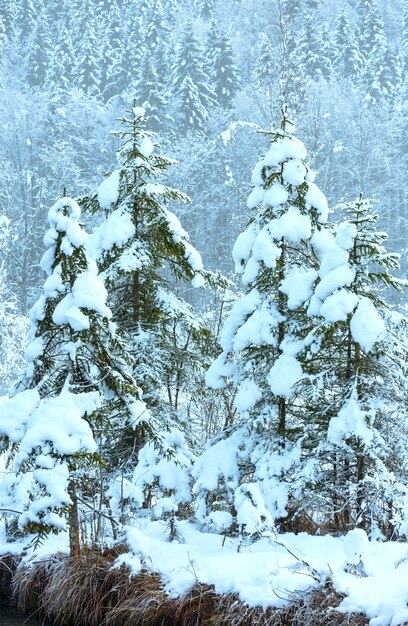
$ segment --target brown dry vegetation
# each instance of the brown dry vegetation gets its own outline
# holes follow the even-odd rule
[[[11,595],[11,587],[13,574],[16,566],[13,557],[9,555],[0,557],[0,598],[8,599]]]
[[[165,595],[159,575],[143,572],[130,578],[127,568],[112,569],[113,562],[124,549],[120,548],[102,552],[95,550],[88,551],[78,561],[61,554],[37,563],[30,567],[8,560],[6,565],[0,564],[0,577],[6,585],[10,582],[10,568],[14,570],[11,587],[13,596],[19,610],[25,613],[35,613],[52,622],[66,626],[293,626],[365,626],[369,621],[359,614],[343,614],[332,608],[339,605],[342,596],[334,590],[330,582],[311,592],[295,597],[287,607],[279,609],[250,608],[239,600],[238,596],[232,594],[221,596],[216,594],[212,586],[198,584],[182,598],[175,599]]]

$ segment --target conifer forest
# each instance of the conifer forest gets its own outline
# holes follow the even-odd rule
[[[408,623],[408,279],[408,4],[403,0],[0,0],[0,560],[13,574],[11,597],[24,612],[35,611],[54,623],[87,626],[153,624],[299,625],[338,624],[401,626]],[[68,587],[89,593],[97,567],[106,577],[101,612],[71,608]]]

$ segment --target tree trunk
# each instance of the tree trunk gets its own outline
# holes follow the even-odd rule
[[[357,492],[356,505],[357,519],[359,520],[358,525],[364,528],[365,526],[365,522],[363,518],[363,510],[364,492],[361,484],[365,476],[365,456],[361,449],[361,444],[359,444],[357,451]],[[357,397],[360,402],[363,396],[361,384],[359,377],[359,373],[361,366],[361,347],[358,343],[354,343],[354,363],[355,373],[357,377]]]
[[[278,398],[278,434],[284,438],[286,437],[286,399],[283,395]],[[284,279],[285,259],[285,242],[283,238],[281,241],[281,254],[277,262],[279,286]],[[286,325],[284,321],[278,323],[278,341],[279,355],[283,354],[282,353],[280,346],[285,337],[286,329]],[[281,291],[278,291],[278,311],[283,317],[285,313],[286,297]]]
[[[68,492],[71,499],[72,503],[69,513],[69,536],[70,552],[70,556],[78,560],[80,553],[80,544],[79,527],[78,506],[78,502],[76,490],[76,484],[75,480],[71,479],[68,486]]]
[[[138,270],[133,273],[132,292],[132,298],[133,318],[136,328],[138,328],[140,321],[140,274]]]

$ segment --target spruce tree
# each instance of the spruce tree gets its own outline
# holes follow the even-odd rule
[[[363,57],[360,51],[356,36],[350,25],[344,10],[336,19],[335,25],[334,44],[334,68],[342,77],[349,78],[347,77],[355,78],[359,75],[363,66]]]
[[[401,55],[403,62],[403,70],[406,77],[408,69],[408,7],[405,6],[404,10],[402,26],[402,30],[399,42],[400,45]]]
[[[299,66],[303,64],[308,52],[307,45],[305,27],[305,20],[301,12],[300,3],[296,0],[295,3],[287,1],[281,3],[280,26],[279,65],[279,86],[281,93],[281,99],[294,113],[298,110],[301,102],[302,104],[307,96],[310,81],[310,76],[305,68],[300,73]]]
[[[41,534],[62,530],[68,517],[71,553],[76,556],[80,548],[78,499],[81,482],[88,480],[87,491],[97,486],[89,483],[89,477],[103,466],[118,466],[118,460],[112,460],[112,452],[116,450],[115,440],[120,430],[120,438],[134,437],[135,428],[151,429],[145,406],[140,397],[140,392],[128,370],[126,354],[117,337],[110,321],[111,313],[106,304],[107,293],[94,263],[85,252],[86,234],[79,223],[80,209],[75,201],[65,196],[51,208],[48,216],[50,227],[43,240],[47,248],[41,262],[42,269],[47,273],[43,293],[30,312],[31,325],[30,342],[26,353],[27,365],[25,373],[15,386],[14,396],[1,407],[1,435],[9,451],[17,474],[10,491],[23,510],[18,518],[20,526]],[[21,490],[20,484],[33,480],[28,494]],[[99,477],[99,491],[104,491]]]
[[[39,4],[36,22],[28,42],[27,47],[29,51],[27,56],[28,74],[28,79],[33,86],[43,86],[45,81],[52,47],[51,42],[51,36],[46,9],[42,4]]]
[[[297,427],[296,386],[305,375],[302,356],[311,326],[306,319],[305,304],[310,298],[317,274],[311,241],[322,229],[328,212],[326,199],[313,181],[313,174],[305,164],[306,150],[303,144],[292,135],[293,127],[284,114],[281,128],[268,134],[270,146],[254,169],[252,176],[254,187],[248,199],[248,207],[253,213],[246,229],[237,239],[233,251],[237,271],[241,274],[245,293],[237,301],[224,325],[220,341],[223,351],[209,369],[206,380],[210,386],[222,389],[229,380],[235,388],[235,405],[240,418],[215,439],[199,460],[195,469],[199,519],[211,521],[217,508],[225,498],[230,508],[236,506],[237,490],[248,482],[253,498],[259,505],[259,526],[261,530],[264,507],[274,519],[284,516],[288,498],[287,475],[297,455]]]
[[[366,100],[369,102],[375,103],[385,98],[391,99],[398,88],[400,81],[400,73],[399,62],[387,39],[385,28],[376,3],[372,2],[367,8],[362,24],[360,40],[360,48],[364,63],[363,71],[361,77],[361,86],[364,91]]]
[[[387,46],[387,41],[383,23],[378,11],[378,7],[375,3],[371,3],[364,14],[359,34],[359,39],[360,51],[363,58],[365,73],[370,72],[372,81],[374,79],[378,65],[383,56]]]
[[[149,8],[149,11],[146,17],[146,26],[144,42],[145,48],[151,52],[155,51],[160,41],[164,38],[168,37],[169,31],[166,21],[163,5],[161,0],[154,0],[154,1]]]
[[[185,132],[192,130],[203,131],[209,111],[216,104],[216,98],[209,78],[204,69],[205,62],[203,50],[194,36],[192,25],[188,24],[182,34],[175,61],[171,89],[178,102],[177,112],[180,128]]]
[[[75,59],[74,78],[76,86],[78,86],[86,93],[93,96],[101,94],[101,84],[104,67],[102,60],[105,41],[105,35],[106,25],[99,15],[95,12],[92,0],[83,0],[83,2],[74,5],[70,9],[70,23],[68,26],[73,41],[73,45],[75,52]]]
[[[0,9],[0,54],[3,55],[7,45],[8,36],[6,24],[6,17],[5,15],[1,13],[1,8]],[[4,6],[4,1],[0,4],[0,8],[3,3]]]
[[[237,68],[235,66],[232,47],[229,38],[225,35],[220,33],[213,22],[209,32],[206,52],[207,60],[207,72],[210,79],[212,89],[215,94],[218,106],[228,109],[232,107],[232,100],[237,91],[239,83]]]
[[[301,0],[283,0],[282,5],[281,3],[282,10],[285,16],[292,26],[301,15],[302,13],[302,5]]]
[[[15,31],[17,18],[17,8],[15,4],[12,0],[1,0],[0,5],[0,12],[2,23],[2,28],[4,33],[7,38],[10,38],[10,34]]]
[[[102,86],[101,84],[102,76],[101,70],[103,66],[102,59],[101,23],[100,25],[93,15],[86,24],[85,30],[81,34],[81,40],[80,53],[77,57],[77,61],[75,71],[75,75],[77,83],[83,91],[91,95],[100,95]]]
[[[372,3],[365,14],[362,25],[361,40],[362,53],[363,53],[366,62],[381,54],[382,49],[386,47],[386,37],[383,23],[376,4]]]
[[[145,108],[152,130],[156,132],[164,127],[170,119],[166,116],[167,102],[169,97],[167,93],[167,86],[170,81],[168,66],[168,60],[171,56],[171,39],[168,25],[162,2],[157,0],[146,13],[141,30],[140,57],[135,74],[135,88],[132,95],[137,97],[137,101]]]
[[[277,73],[276,60],[274,57],[274,49],[273,44],[269,36],[265,33],[260,33],[259,53],[256,71],[256,76],[261,86],[265,89],[270,93],[272,90],[273,83]]]
[[[180,417],[179,397],[187,382],[186,371],[195,365],[194,344],[205,331],[205,327],[193,310],[178,294],[177,284],[190,279],[195,287],[203,285],[205,276],[200,255],[188,241],[188,236],[175,215],[167,207],[170,202],[189,202],[189,198],[181,192],[158,183],[156,179],[171,166],[172,161],[156,153],[158,146],[153,145],[151,133],[145,130],[145,111],[140,106],[126,110],[127,116],[120,119],[121,129],[115,132],[121,143],[118,151],[119,169],[112,173],[100,186],[97,194],[81,201],[93,211],[106,212],[106,221],[92,234],[89,248],[113,290],[112,305],[120,331],[134,357],[134,375],[143,392],[148,407],[160,425],[161,438],[165,442],[161,448],[156,437],[142,434],[135,448],[141,465],[149,458],[157,465],[172,461],[180,451],[180,442],[173,448],[170,441],[179,442],[184,438],[175,435]],[[144,506],[153,506],[155,499],[146,485],[143,489],[145,499]],[[157,478],[156,470],[152,469],[149,475]]]
[[[362,77],[363,84],[366,91],[366,99],[370,102],[375,103],[384,100],[392,101],[394,97],[398,94],[401,86],[401,61],[394,51],[388,46],[382,52],[381,58],[378,58],[376,63],[368,63]]]
[[[125,30],[122,23],[119,7],[116,1],[110,3],[109,10],[102,12],[100,18],[104,26],[104,38],[102,54],[103,60],[103,68],[102,72],[101,83],[105,99],[107,100],[124,92],[128,85],[128,80],[125,57],[126,53],[124,49],[126,40],[125,35]]]
[[[170,122],[169,118],[166,114],[167,97],[166,96],[166,85],[161,74],[160,69],[161,60],[166,52],[165,48],[159,42],[157,51],[153,54],[146,53],[141,61],[138,72],[137,86],[136,89],[138,98],[146,112],[149,120],[149,125],[153,132],[157,132]]]
[[[33,0],[22,0],[17,4],[16,15],[16,28],[22,41],[26,44],[34,31],[37,20],[37,15]],[[42,0],[39,0],[40,7],[42,4]]]
[[[122,66],[120,70],[124,74],[127,85],[132,90],[128,97],[134,97],[135,89],[137,92],[138,69],[142,60],[147,52],[144,45],[144,34],[145,32],[144,17],[140,6],[138,11],[130,11],[125,20],[122,17],[123,33],[123,39],[121,52],[122,54]],[[128,90],[125,90],[124,94],[128,94]]]
[[[332,77],[333,71],[333,45],[331,31],[327,23],[323,22],[321,29],[321,33],[319,38],[319,42],[320,50],[318,68],[321,74],[324,79],[328,80]]]
[[[58,38],[53,47],[47,68],[46,81],[46,85],[54,91],[61,93],[66,91],[72,84],[75,66],[75,52],[72,43],[71,37],[67,26],[63,26]]]
[[[372,9],[374,2],[374,0],[357,0],[356,5],[356,9],[359,16],[363,19],[365,18],[368,12]]]
[[[215,0],[197,0],[196,5],[200,16],[204,19],[208,21],[214,18],[214,14],[215,4]]]
[[[313,79],[319,78],[321,70],[320,61],[320,57],[322,50],[322,46],[316,31],[314,16],[308,15],[304,23],[304,32],[303,36],[304,40],[304,64],[307,74]]]
[[[404,424],[392,423],[395,418],[391,407],[403,404],[403,373],[395,362],[386,321],[386,303],[383,297],[384,290],[390,288],[401,291],[405,283],[391,275],[399,267],[397,254],[387,252],[384,245],[388,235],[376,229],[377,215],[373,213],[371,203],[360,196],[358,200],[341,206],[347,220],[337,227],[335,245],[323,256],[319,272],[319,278],[308,311],[311,316],[320,315],[324,321],[317,324],[315,344],[311,346],[314,373],[310,380],[311,387],[307,407],[311,416],[303,443],[304,465],[301,503],[308,510],[319,508],[319,502],[324,503],[322,510],[328,517],[326,522],[344,530],[357,525],[373,531],[376,525],[388,531],[393,514],[386,510],[387,493],[398,492],[395,456],[392,451],[394,436],[399,429],[405,440]],[[330,501],[333,507],[325,508]]]

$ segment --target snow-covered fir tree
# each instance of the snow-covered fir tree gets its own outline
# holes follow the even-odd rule
[[[300,35],[304,42],[304,64],[307,74],[313,79],[317,79],[321,73],[321,61],[322,43],[319,39],[315,25],[315,17],[311,14],[309,14],[306,19],[303,27],[303,31]]]
[[[346,13],[343,11],[336,19],[334,34],[334,57],[333,61],[335,71],[345,78],[350,77],[355,79],[360,74],[364,60],[355,34],[348,20]]]
[[[232,47],[229,39],[225,34],[221,33],[213,21],[208,36],[206,52],[207,60],[206,67],[212,89],[215,93],[217,105],[227,109],[232,107],[232,100],[238,89],[239,83],[239,79],[237,69],[235,65]]]
[[[36,21],[32,32],[27,43],[27,55],[26,60],[28,68],[28,78],[30,83],[34,86],[40,86],[44,84],[51,51],[51,35],[45,8],[42,2],[38,2],[36,6]]]
[[[382,100],[386,100],[391,101],[399,91],[401,83],[401,62],[399,57],[394,50],[387,45],[375,68],[372,64],[368,64],[362,78],[366,82],[367,95],[366,97],[369,102],[376,103]]]
[[[9,39],[11,34],[15,27],[15,18],[17,9],[14,3],[9,0],[2,0],[0,5],[1,23],[1,29],[2,45]]]
[[[192,24],[188,24],[184,30],[181,37],[176,56],[171,87],[174,94],[177,94],[177,115],[180,128],[185,132],[192,130],[203,131],[210,109],[216,104],[216,97],[211,85],[211,80],[204,70],[205,62],[204,52],[194,35]]]
[[[45,79],[46,84],[52,87],[57,92],[66,93],[67,88],[71,85],[74,73],[75,65],[75,53],[72,43],[72,39],[66,26],[60,31],[58,38],[50,52],[50,58]]]
[[[214,17],[215,0],[197,0],[196,3],[197,8],[201,17],[205,19],[210,20]]]
[[[378,7],[376,3],[372,3],[366,13],[362,23],[360,39],[360,48],[364,63],[363,71],[361,77],[361,84],[362,88],[365,92],[365,97],[368,102],[377,102],[383,97],[391,97],[393,90],[393,81],[398,79],[398,65],[395,55],[390,48],[385,31],[383,22]]]
[[[16,13],[15,18],[16,26],[23,41],[27,44],[29,37],[33,34],[37,20],[37,14],[32,0],[21,0],[16,3]],[[42,0],[38,3],[42,5]]]
[[[376,2],[372,2],[363,13],[363,18],[360,31],[360,42],[361,52],[364,58],[365,63],[367,64],[371,62],[377,63],[381,57],[387,44],[387,40],[382,19],[380,15],[378,6]]]
[[[300,503],[310,514],[313,509],[326,514],[329,525],[343,529],[360,525],[375,534],[377,527],[387,534],[395,521],[393,505],[386,504],[405,496],[398,465],[404,460],[392,451],[396,438],[406,442],[407,432],[404,416],[405,375],[404,367],[395,356],[395,333],[383,294],[386,288],[402,290],[406,282],[394,277],[392,272],[398,269],[399,255],[387,252],[384,244],[388,235],[376,229],[377,215],[373,212],[371,202],[360,197],[356,201],[340,206],[347,220],[338,225],[334,243],[322,257],[319,276],[308,310],[310,316],[321,316],[323,321],[317,324],[311,357],[313,374],[309,379],[311,389],[306,406],[309,416],[305,421],[305,436],[303,444],[303,473]]]
[[[305,17],[298,2],[280,2],[279,9],[279,59],[278,64],[279,70],[279,99],[287,104],[291,111],[298,111],[307,94],[311,77],[304,64],[308,51],[308,43],[306,39],[305,22]]]
[[[285,516],[288,497],[288,475],[297,457],[297,430],[300,425],[296,400],[296,385],[306,375],[302,366],[302,354],[308,343],[308,332],[311,327],[307,320],[305,306],[312,294],[312,286],[317,276],[312,240],[325,238],[324,224],[328,215],[327,200],[313,181],[313,173],[304,162],[307,149],[293,134],[293,126],[284,115],[281,128],[268,134],[271,145],[253,170],[252,181],[254,186],[247,203],[252,215],[245,231],[239,235],[233,249],[236,271],[241,274],[245,293],[236,303],[224,325],[220,340],[222,352],[207,372],[207,382],[212,387],[222,389],[229,379],[236,389],[234,404],[238,412],[237,420],[211,442],[195,466],[196,483],[194,488],[197,498],[199,520],[216,523],[216,519],[225,520],[216,508],[228,507],[226,519],[234,505],[237,514],[236,521],[245,526],[237,498],[240,502],[244,487],[248,489],[247,498],[242,501],[242,506],[251,510],[261,532],[265,521]],[[247,528],[256,526],[253,520]]]
[[[271,93],[273,82],[277,72],[276,64],[275,51],[274,45],[267,33],[260,33],[259,42],[259,58],[256,69],[256,76],[264,90],[267,94]]]
[[[128,86],[127,68],[125,59],[126,53],[124,42],[124,28],[119,7],[116,1],[109,3],[108,7],[99,6],[98,17],[102,25],[101,31],[103,36],[102,49],[101,53],[102,59],[102,66],[101,83],[104,97],[108,102],[111,97],[117,96],[122,93]]]
[[[26,343],[28,324],[28,319],[19,313],[15,297],[10,294],[0,286],[0,350],[2,357],[0,364],[0,393],[6,393],[15,379],[24,364],[24,351]],[[4,276],[0,267],[0,278],[5,286]]]
[[[408,68],[408,7],[405,6],[404,10],[402,27],[399,41],[400,47],[400,52],[403,62],[403,68],[405,76]]]
[[[86,93],[93,95],[99,95],[101,91],[103,42],[103,24],[94,13],[91,0],[86,0],[77,15],[75,21],[77,46],[80,46],[80,54],[76,56],[75,77],[76,84]]]
[[[151,428],[140,392],[128,369],[126,354],[110,321],[111,313],[106,305],[107,293],[95,263],[85,252],[86,234],[79,222],[81,209],[74,200],[64,197],[52,206],[48,216],[50,227],[43,239],[47,249],[40,264],[47,275],[42,294],[30,312],[31,328],[26,356],[27,366],[24,374],[15,386],[13,397],[1,406],[1,435],[9,456],[11,472],[5,486],[9,489],[5,499],[13,503],[12,508],[20,511],[18,522],[21,527],[40,533],[63,530],[68,516],[71,554],[77,554],[80,547],[78,501],[79,483],[86,489],[87,480],[93,479],[94,485],[88,485],[88,494],[100,480],[92,471],[108,464],[110,469],[119,463],[111,458],[118,438],[134,437],[135,428]]]
[[[157,471],[162,472],[163,464],[176,462],[180,453],[184,460],[190,458],[188,450],[183,451],[184,435],[175,427],[180,419],[180,399],[186,388],[186,373],[195,368],[197,357],[194,352],[202,335],[207,332],[199,316],[178,294],[184,281],[192,281],[193,287],[200,287],[206,282],[201,257],[190,243],[188,235],[173,212],[166,208],[171,201],[190,202],[184,193],[156,182],[157,178],[172,165],[172,161],[158,154],[150,133],[145,130],[145,110],[138,106],[126,111],[128,116],[120,119],[121,129],[115,133],[122,142],[118,151],[119,167],[100,186],[96,195],[85,198],[81,201],[92,210],[106,214],[106,219],[91,236],[89,249],[113,290],[112,304],[121,332],[134,359],[134,375],[144,393],[148,407],[160,425],[160,436],[164,442],[162,447],[158,446],[159,437],[141,435],[136,445],[140,465],[144,470],[135,469],[136,483],[144,474],[141,504],[148,506],[157,505],[157,493],[161,490],[165,496],[173,495],[177,505],[178,489],[166,483],[161,484]],[[153,481],[148,489],[145,468],[148,459],[155,465],[149,471]],[[187,492],[183,489],[183,502]]]
[[[166,114],[166,108],[168,96],[166,96],[166,83],[160,71],[163,57],[166,53],[166,49],[159,43],[158,50],[151,54],[146,52],[139,66],[137,82],[137,90],[138,98],[146,112],[151,130],[156,133],[162,128],[164,128],[169,119]]]

